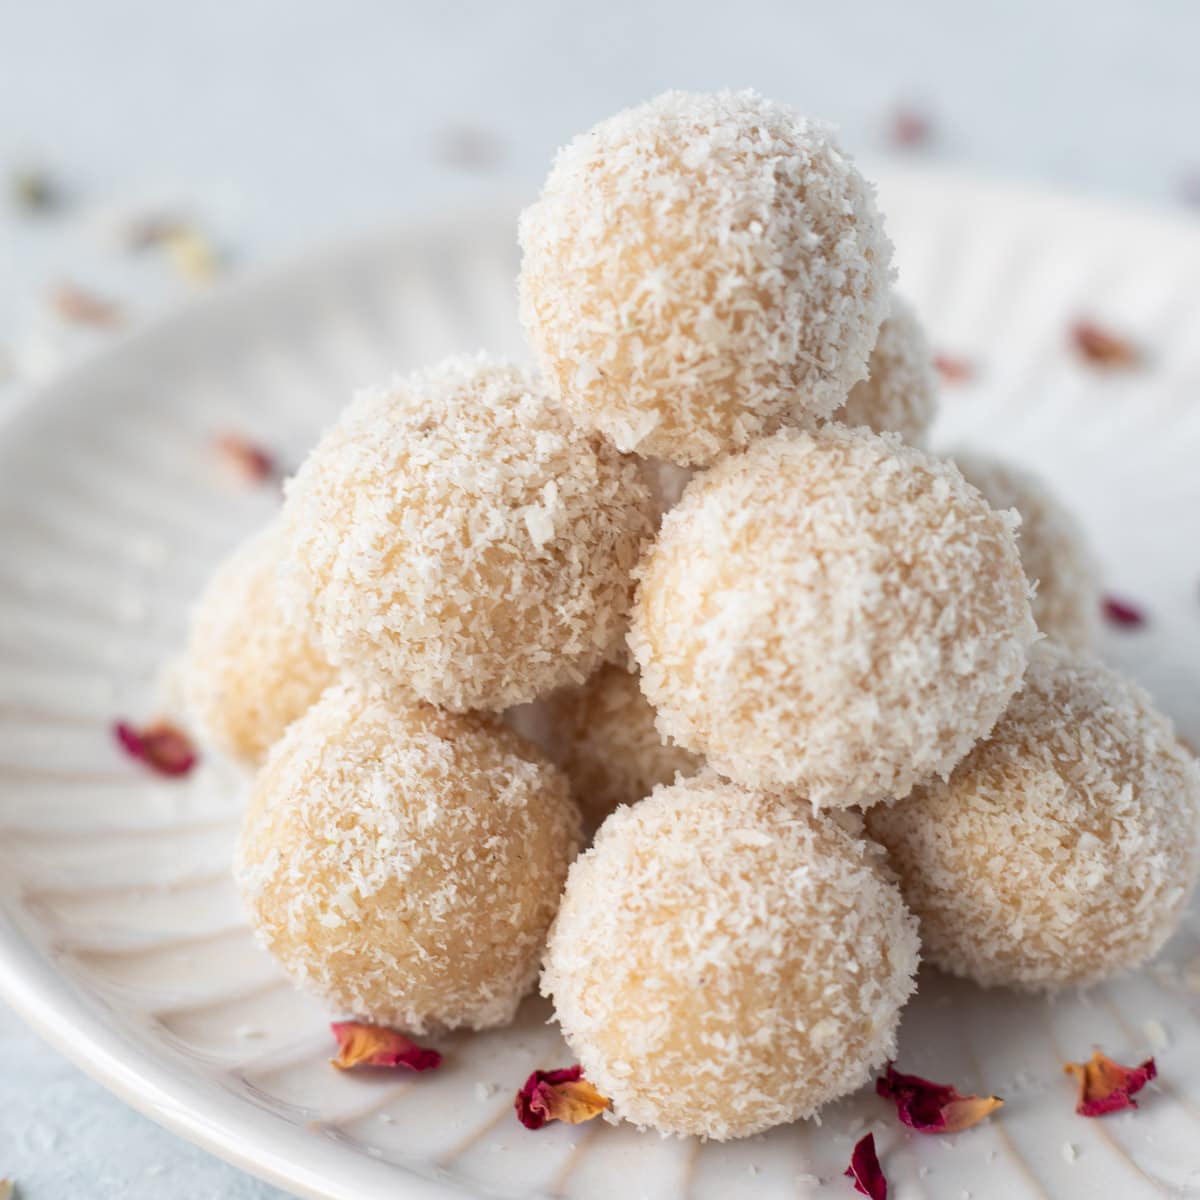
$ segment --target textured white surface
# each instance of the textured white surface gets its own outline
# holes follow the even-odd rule
[[[117,713],[144,714],[157,666],[179,640],[186,604],[215,558],[274,507],[272,490],[232,491],[210,455],[211,432],[234,425],[294,462],[351,383],[474,344],[515,352],[512,214],[374,236],[245,288],[148,333],[49,388],[0,436],[0,826],[0,986],[50,1037],[166,1122],[309,1195],[364,1200],[426,1197],[429,1186],[397,1169],[407,1164],[509,1197],[556,1191],[575,1200],[627,1191],[631,1174],[650,1200],[750,1194],[757,1200],[822,1194],[797,1177],[815,1173],[837,1194],[853,1138],[870,1122],[899,1195],[1147,1199],[1194,1188],[1200,1179],[1197,1003],[1200,963],[1195,914],[1153,970],[1053,1004],[927,976],[900,1029],[901,1068],[1008,1097],[1002,1118],[957,1139],[906,1137],[870,1093],[833,1106],[823,1118],[719,1150],[597,1125],[527,1134],[511,1123],[511,1090],[533,1065],[559,1063],[565,1053],[536,1002],[516,1030],[442,1042],[452,1066],[423,1080],[363,1081],[330,1073],[322,1013],[287,988],[245,934],[226,869],[238,790],[210,766],[187,783],[150,781],[113,749],[107,723]],[[1200,618],[1196,601],[1200,362],[1200,235],[1184,226],[940,178],[893,178],[882,185],[905,288],[929,322],[935,344],[969,356],[978,381],[949,393],[933,443],[976,442],[1050,473],[1080,512],[1111,585],[1147,606],[1146,629],[1105,636],[1104,653],[1146,683],[1191,739],[1200,737]],[[1167,1032],[1161,1079],[1139,1112],[1096,1123],[1078,1120],[1059,1064],[1098,1043],[1126,1062],[1151,1051],[1147,1022]],[[25,1176],[33,1200],[63,1194],[76,1116],[30,1135],[19,1097],[6,1170]],[[1149,365],[1129,374],[1099,374],[1073,354],[1065,329],[1080,306],[1144,344]],[[93,1164],[97,1175],[141,1160],[145,1141]],[[38,1152],[39,1138],[65,1148],[61,1157]],[[1069,1165],[1060,1152],[1067,1140],[1080,1151]],[[237,1195],[222,1175],[215,1194]]]

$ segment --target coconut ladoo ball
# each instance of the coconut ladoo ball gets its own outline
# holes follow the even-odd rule
[[[593,847],[574,863],[548,945],[541,991],[552,998],[566,1040],[590,1080],[622,1119],[666,1133],[725,1139],[747,1136],[806,1115],[866,1082],[872,1069],[893,1055],[898,1013],[912,991],[918,956],[916,924],[884,869],[879,849],[850,836],[829,819],[776,797],[750,791],[706,773],[656,791],[636,807],[618,809],[601,827]]]
[[[603,432],[618,448],[687,465],[703,464],[775,426],[792,408],[814,418],[827,418],[866,371],[866,362],[888,307],[891,247],[882,229],[871,190],[825,128],[751,92],[703,94],[672,91],[602,122],[559,152],[540,197],[520,218],[519,236],[523,254],[519,283],[521,318],[543,374],[582,425]]]
[[[1080,523],[1037,476],[985,455],[957,451],[952,455],[961,472],[995,508],[1014,508],[1022,518],[1017,542],[1027,576],[1035,588],[1031,609],[1039,629],[1053,639],[1075,649],[1086,649],[1098,639],[1101,591],[1099,570]]]
[[[334,677],[334,672],[308,625],[286,621],[281,605],[277,580],[282,544],[274,523],[246,541],[218,567],[194,609],[181,674],[185,704],[205,743],[245,763],[257,763],[290,723],[308,709]]]
[[[978,738],[988,733],[1019,685],[1035,633],[1014,534],[1015,516],[993,511],[952,465],[904,444],[898,437],[830,424],[816,431],[784,430],[719,463],[692,481],[642,561],[629,642],[641,671],[641,683],[664,735],[704,758],[721,773],[746,785],[803,795],[816,806],[850,806],[906,794],[919,781],[950,772]]]
[[[902,298],[893,295],[890,315],[882,324],[868,363],[868,378],[855,384],[842,408],[833,413],[832,420],[847,426],[866,426],[877,432],[894,431],[910,444],[921,445],[937,411],[937,383],[931,351],[922,326],[913,308]]]
[[[580,806],[587,825],[594,829],[619,805],[636,803],[646,797],[656,785],[672,782],[678,773],[692,775],[701,765],[697,756],[665,741],[655,726],[655,712],[642,694],[636,676],[616,665],[605,665],[580,688],[561,689],[543,702],[550,724],[548,747],[551,758],[563,768],[570,781],[572,795]]]
[[[887,847],[910,906],[918,918],[926,957],[941,968],[984,984],[1043,989],[1088,984],[1144,963],[1162,947],[1177,925],[1200,866],[1200,765],[1180,744],[1170,721],[1155,710],[1145,691],[1093,659],[1044,642],[1033,655],[1023,688],[989,739],[977,746],[946,782],[934,781],[893,806],[872,807],[866,818],[870,834]]]
[[[563,776],[526,743],[491,719],[371,698],[351,685],[335,685],[291,727],[269,755],[255,783],[236,853],[235,875],[256,936],[295,982],[341,1013],[414,1032],[464,1027],[478,1029],[507,1023],[536,977],[545,936],[556,910],[569,863],[579,847],[580,821]]]
[[[595,435],[580,432],[524,371],[481,355],[454,358],[358,396],[289,483],[282,521],[296,568],[289,578],[292,597],[306,609],[331,660],[359,678],[410,690],[418,697],[454,710],[500,710],[564,684],[580,683],[621,644],[632,593],[631,573],[643,538],[652,532],[652,501],[637,466]]]

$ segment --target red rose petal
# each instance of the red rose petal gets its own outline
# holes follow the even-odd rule
[[[50,298],[53,308],[63,319],[77,324],[111,328],[120,325],[124,316],[119,305],[107,299],[68,282],[62,282],[54,289]]]
[[[850,1164],[844,1174],[853,1181],[855,1191],[874,1200],[887,1200],[887,1181],[880,1166],[875,1147],[873,1133],[867,1133],[855,1146],[852,1152]]]
[[[1128,339],[1116,334],[1089,320],[1079,320],[1070,329],[1072,343],[1079,354],[1086,360],[1094,365],[1106,368],[1123,368],[1135,365],[1142,358],[1137,346]]]
[[[910,105],[899,105],[892,110],[889,127],[889,142],[895,146],[909,148],[926,144],[931,140],[933,125],[928,113]]]
[[[972,366],[967,360],[944,354],[934,354],[933,359],[933,364],[943,382],[950,386],[967,382],[975,374]]]
[[[442,1055],[436,1050],[420,1046],[399,1032],[383,1027],[353,1021],[332,1023],[330,1027],[340,1048],[338,1056],[330,1060],[338,1069],[347,1070],[362,1066],[392,1069],[401,1068],[421,1072],[435,1069],[442,1063]]]
[[[977,1124],[1005,1103],[996,1096],[960,1095],[953,1086],[937,1084],[917,1076],[898,1073],[889,1062],[885,1075],[875,1081],[878,1096],[895,1102],[898,1116],[903,1124],[920,1132],[941,1134],[959,1132]]]
[[[216,448],[224,460],[239,476],[251,483],[262,483],[270,480],[278,474],[276,460],[269,452],[239,434],[233,433],[223,433],[216,438]]]
[[[161,775],[175,777],[187,775],[197,763],[198,756],[189,738],[182,730],[164,721],[139,729],[124,721],[117,721],[113,728],[114,736],[129,756],[143,762],[152,770]]]
[[[1102,601],[1102,612],[1107,621],[1112,625],[1125,628],[1134,628],[1142,626],[1146,623],[1147,619],[1145,612],[1134,604],[1128,601],[1112,596],[1105,596]]]
[[[1154,1058],[1147,1059],[1136,1067],[1125,1067],[1115,1062],[1096,1049],[1087,1063],[1064,1063],[1064,1072],[1075,1077],[1079,1084],[1076,1112],[1081,1116],[1094,1117],[1128,1108],[1138,1108],[1133,1096],[1158,1074]]]
[[[541,1129],[546,1123],[556,1120],[576,1124],[594,1119],[610,1107],[610,1102],[597,1091],[591,1083],[584,1079],[582,1066],[576,1066],[548,1071],[534,1071],[514,1097],[514,1109],[522,1125],[531,1130]]]

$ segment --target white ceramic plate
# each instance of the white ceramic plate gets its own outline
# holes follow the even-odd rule
[[[238,488],[223,476],[209,448],[214,433],[237,430],[296,462],[354,385],[477,345],[520,354],[512,297],[516,258],[511,213],[376,236],[228,292],[128,341],[47,389],[6,425],[0,452],[0,991],[42,1034],[132,1104],[219,1154],[303,1195],[353,1200],[473,1194],[496,1197],[786,1198],[853,1194],[841,1175],[856,1137],[873,1128],[895,1197],[1149,1197],[1200,1193],[1200,943],[1193,916],[1154,968],[1083,995],[1037,1000],[926,976],[902,1026],[901,1068],[1008,1098],[1004,1112],[972,1132],[946,1140],[907,1133],[869,1091],[832,1107],[822,1119],[728,1146],[664,1139],[601,1123],[529,1133],[515,1124],[510,1096],[531,1068],[570,1062],[539,1001],[531,1001],[515,1029],[440,1042],[448,1063],[433,1076],[363,1080],[331,1070],[324,1013],[287,987],[247,934],[226,871],[242,787],[213,764],[183,782],[157,781],[118,754],[109,731],[115,716],[150,716],[157,670],[179,645],[188,604],[218,556],[272,511],[272,490]],[[939,349],[973,364],[973,383],[947,390],[939,440],[972,442],[1046,470],[1085,520],[1115,591],[1146,606],[1146,627],[1107,635],[1105,653],[1148,685],[1196,743],[1200,729],[1200,229],[947,177],[888,177],[881,196],[898,249],[902,286],[919,304]],[[1076,1117],[1063,1060],[1086,1057],[1094,1043],[1125,1062],[1156,1051],[1161,1073],[1137,1112],[1091,1121]],[[1129,334],[1146,349],[1144,368],[1101,374],[1072,353],[1066,328],[1082,314]]]

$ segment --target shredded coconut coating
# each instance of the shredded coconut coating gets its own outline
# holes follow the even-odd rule
[[[673,91],[606,120],[559,151],[540,198],[520,217],[519,234],[523,255],[519,281],[521,318],[543,373],[581,424],[604,432],[620,449],[699,465],[771,428],[791,409],[827,418],[866,371],[867,359],[887,310],[891,251],[871,191],[827,129],[751,92],[690,93]]]
[[[582,810],[586,824],[595,830],[618,805],[631,805],[645,798],[656,785],[673,782],[677,774],[692,775],[701,767],[700,758],[665,741],[655,726],[655,712],[642,694],[635,676],[619,666],[605,665],[581,687],[556,691],[543,702],[551,728],[547,744],[551,759],[563,768],[570,781],[572,794]]]
[[[883,322],[868,364],[868,378],[854,385],[844,405],[833,413],[831,420],[847,427],[866,426],[876,432],[895,432],[912,445],[924,447],[927,432],[938,411],[937,382],[927,338],[912,306],[900,296],[892,295],[890,316]],[[652,457],[642,464],[660,517],[676,505],[696,470]],[[785,423],[812,429],[817,423],[807,418],[802,410]],[[996,507],[1015,506],[1013,502],[992,506]]]
[[[964,475],[995,508],[1014,508],[1021,517],[1018,543],[1025,572],[1035,588],[1031,606],[1038,629],[1055,640],[1077,650],[1087,649],[1097,641],[1101,603],[1100,572],[1080,523],[1037,476],[994,458],[972,452],[956,451],[952,456]]]
[[[574,863],[548,945],[541,991],[552,998],[566,1039],[592,1084],[613,1101],[616,1116],[665,1133],[724,1139],[747,1136],[807,1115],[866,1082],[872,1069],[894,1054],[898,1013],[911,993],[918,956],[916,925],[884,867],[877,847],[849,836],[831,820],[777,797],[751,792],[706,773],[656,791],[638,806],[618,809],[601,827],[593,847]]]
[[[309,626],[284,620],[277,580],[282,544],[274,523],[244,542],[217,568],[194,609],[181,674],[184,703],[201,741],[239,761],[256,765],[289,724],[309,708],[335,675]]]
[[[1016,515],[994,512],[952,465],[904,444],[898,436],[830,424],[814,432],[786,429],[720,462],[692,481],[639,566],[640,581],[629,640],[662,734],[705,758],[721,773],[746,785],[806,795],[815,806],[849,806],[906,794],[918,781],[949,773],[979,737],[986,736],[1018,687],[1036,634],[1015,539]]]
[[[854,385],[844,405],[833,413],[831,420],[847,427],[865,426],[876,432],[895,432],[912,445],[924,447],[927,431],[938,411],[937,382],[927,338],[912,306],[900,296],[892,295],[891,314],[882,324],[868,363],[868,378]],[[684,467],[662,459],[650,458],[642,465],[660,517],[674,507],[695,472],[693,468]],[[809,420],[802,409],[785,423],[811,429],[817,422]]]
[[[556,911],[568,866],[580,843],[580,820],[563,775],[521,739],[488,717],[450,714],[425,705],[404,706],[369,696],[350,685],[335,685],[291,727],[269,755],[255,783],[236,854],[235,876],[257,937],[295,982],[342,1013],[414,1032],[462,1027],[477,1029],[506,1024],[535,979],[547,929]]]
[[[893,294],[890,315],[882,324],[868,363],[868,378],[855,384],[842,408],[833,413],[833,420],[850,427],[866,426],[877,432],[897,432],[906,442],[921,446],[937,412],[937,381],[930,348],[917,314],[909,303]]]
[[[1088,984],[1143,963],[1158,951],[1177,926],[1200,866],[1200,767],[1143,690],[1094,659],[1043,642],[1033,654],[1024,687],[989,740],[979,745],[946,782],[934,782],[893,806],[877,806],[866,814],[870,834],[887,846],[909,903],[919,920],[926,956],[941,968],[984,984],[1039,989]]]
[[[307,609],[331,660],[351,673],[452,709],[500,710],[563,684],[580,683],[618,647],[626,626],[632,589],[631,573],[643,538],[652,533],[652,500],[636,463],[621,456],[597,436],[579,432],[524,371],[480,355],[455,358],[359,395],[317,446],[288,487],[283,520],[296,568],[287,579],[294,602]]]

